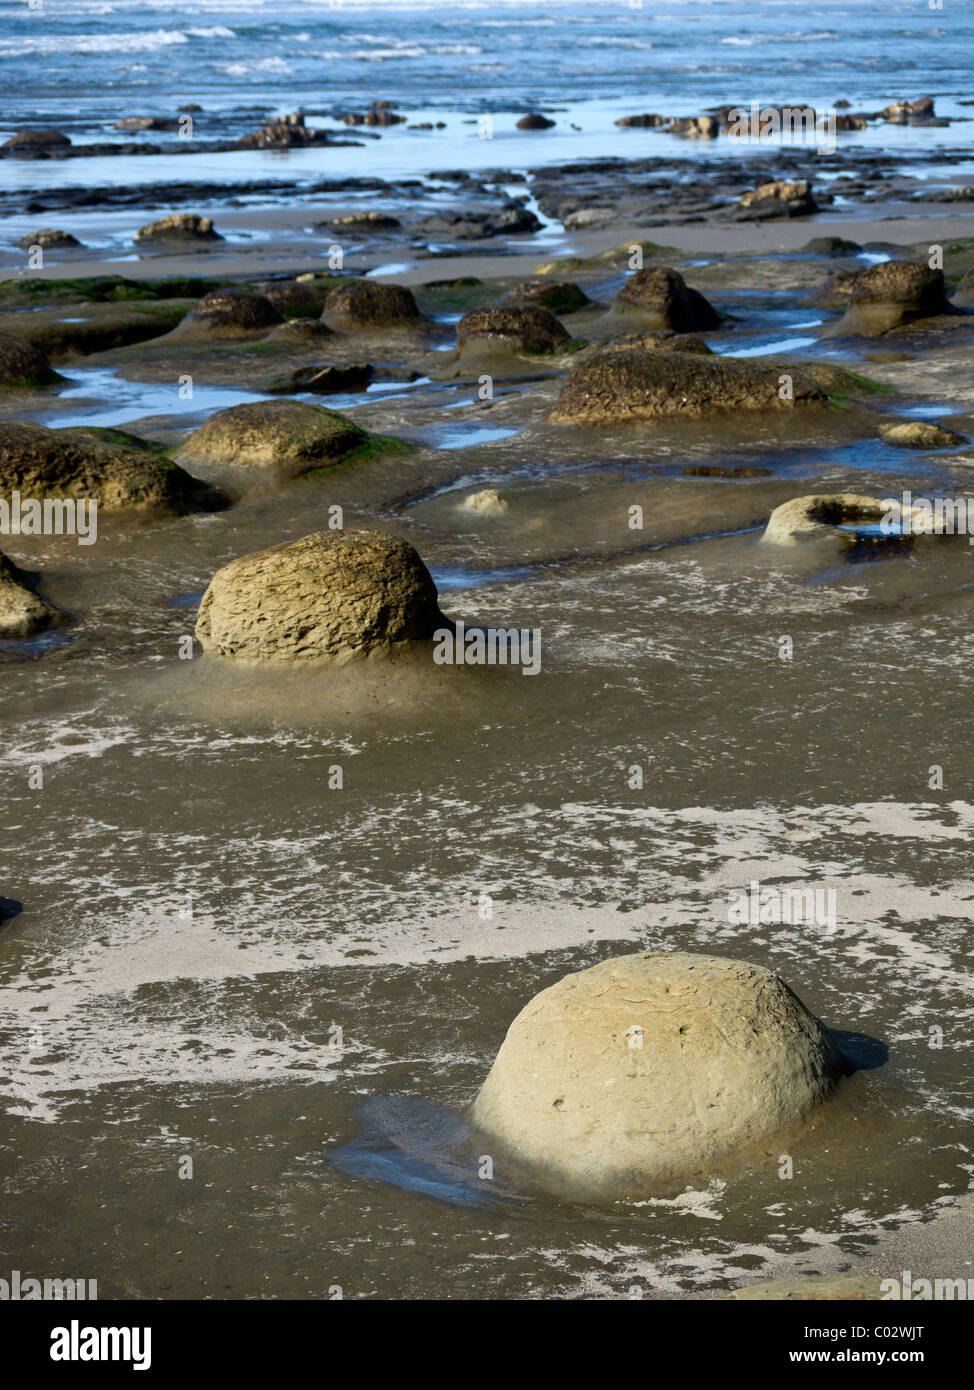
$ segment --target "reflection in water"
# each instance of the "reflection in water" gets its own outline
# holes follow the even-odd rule
[[[368,1099],[354,1111],[362,1126],[361,1136],[327,1154],[330,1165],[351,1176],[380,1181],[411,1191],[420,1192],[454,1205],[478,1209],[511,1208],[531,1200],[506,1190],[491,1177],[480,1177],[480,1159],[475,1151],[469,1126],[458,1113],[434,1102],[407,1097],[379,1096]]]

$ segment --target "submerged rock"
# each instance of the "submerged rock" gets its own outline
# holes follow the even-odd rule
[[[47,428],[37,424],[6,424],[0,432],[0,494],[19,490],[23,496],[40,499],[51,497],[95,500],[103,510],[140,509],[182,513],[194,510],[214,510],[225,503],[220,494],[167,459],[159,457],[147,447],[135,447],[106,438],[92,438],[90,432]]]
[[[475,309],[463,316],[456,328],[457,347],[464,348],[475,342],[516,352],[547,353],[553,352],[571,340],[571,336],[557,318],[546,309],[533,305]]]
[[[328,294],[322,317],[329,326],[340,331],[360,331],[382,328],[410,327],[424,321],[411,290],[402,286],[371,281],[356,280],[337,287]]]
[[[341,660],[378,653],[392,654],[402,643],[429,639],[441,620],[435,584],[417,552],[408,543],[380,531],[314,533],[297,541],[239,558],[217,572],[203,597],[195,633],[204,650],[253,663]]]
[[[577,367],[567,379],[551,418],[555,422],[606,423],[680,417],[688,419],[703,418],[727,412],[788,409],[825,402],[825,395],[811,380],[790,369],[765,367],[753,362],[681,352],[628,349],[603,351]]]
[[[64,615],[35,593],[29,586],[26,575],[0,551],[0,636],[7,638],[18,638],[30,636],[46,628],[67,621]]]
[[[141,227],[132,238],[136,244],[157,242],[170,243],[204,243],[218,241],[223,239],[216,230],[211,218],[187,213],[176,213]]]
[[[243,288],[228,287],[214,290],[204,295],[174,330],[183,335],[235,337],[255,335],[281,323],[282,316],[266,296]]]
[[[952,307],[946,297],[943,271],[931,269],[927,264],[895,260],[874,265],[858,274],[851,286],[848,309],[841,320],[829,330],[831,334],[850,334],[876,336],[913,322],[953,312]]]
[[[844,1074],[844,1064],[827,1030],[777,976],[763,967],[706,955],[650,952],[618,957],[565,977],[533,998],[514,1021],[470,1113],[471,1122],[495,1152],[521,1165],[538,1185],[569,1195],[614,1197],[639,1194],[653,1183],[713,1166],[727,1155],[803,1120]]]
[[[45,386],[62,379],[51,367],[45,355],[33,345],[11,337],[0,336],[0,389],[31,389]]]
[[[277,399],[243,404],[216,412],[186,440],[180,451],[180,457],[205,463],[242,466],[275,467],[294,477],[316,468],[326,467],[347,459],[350,454],[368,445],[373,437],[340,414],[321,406],[294,401]]]
[[[668,268],[645,268],[634,273],[621,289],[616,301],[617,307],[626,312],[638,311],[647,328],[685,332],[705,331],[719,327],[724,318],[699,292],[688,287],[680,273]]]

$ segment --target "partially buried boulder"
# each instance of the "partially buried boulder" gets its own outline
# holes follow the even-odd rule
[[[324,394],[361,391],[368,387],[374,376],[374,367],[367,363],[322,364],[318,363],[295,369],[288,377],[274,383],[267,388],[272,394],[290,394],[307,393]]]
[[[600,350],[610,349],[614,351],[629,349],[636,349],[644,351],[673,351],[708,356],[714,356],[713,352],[702,337],[694,333],[679,333],[668,330],[658,330],[624,335],[613,339]]]
[[[174,463],[135,443],[116,443],[107,438],[92,438],[89,432],[60,429],[54,430],[35,424],[10,423],[0,429],[0,494],[18,490],[25,498],[69,498],[93,500],[104,510],[138,509],[183,513],[194,510],[213,510],[224,504],[222,496]]]
[[[887,443],[898,447],[913,448],[937,448],[956,447],[970,442],[966,437],[933,421],[902,421],[881,424],[879,428],[880,437]]]
[[[156,243],[181,245],[207,243],[223,240],[215,228],[212,219],[193,214],[177,213],[145,225],[137,231],[133,238],[134,243],[141,245]]]
[[[678,332],[695,332],[718,328],[724,317],[697,291],[687,286],[682,276],[670,268],[645,268],[635,272],[626,282],[617,296],[616,306],[624,312],[638,313],[646,328],[668,329]]]
[[[0,146],[0,151],[9,156],[32,158],[43,158],[62,155],[70,148],[71,140],[60,131],[50,128],[18,130]]]
[[[773,510],[761,539],[763,544],[791,547],[808,545],[827,546],[839,554],[867,546],[885,545],[899,547],[903,538],[929,534],[933,530],[932,514],[917,505],[905,508],[894,499],[883,499],[861,494],[837,493],[809,495],[792,499]]]
[[[529,113],[518,120],[516,124],[517,129],[536,131],[549,129],[555,126],[556,122],[539,113]]]
[[[272,329],[267,335],[267,341],[311,347],[324,343],[334,336],[332,330],[319,320],[300,318],[288,320]]]
[[[237,287],[227,287],[212,291],[202,297],[174,331],[183,336],[247,337],[262,333],[282,322],[282,316],[267,297],[250,290]]]
[[[458,348],[465,349],[475,343],[489,349],[498,349],[520,353],[552,353],[571,340],[570,334],[555,316],[546,309],[532,305],[473,310],[462,317],[457,325],[456,334]]]
[[[533,998],[512,1024],[469,1115],[485,1148],[519,1166],[540,1186],[562,1194],[611,1198],[642,1193],[655,1183],[712,1167],[726,1156],[803,1120],[841,1078],[845,1066],[827,1030],[776,975],[762,967],[724,958],[678,952],[625,955],[565,977]]]
[[[861,272],[851,285],[848,308],[842,319],[828,331],[835,335],[851,334],[877,336],[899,327],[926,319],[955,312],[946,297],[943,271],[931,269],[927,264],[895,260],[876,264]]]
[[[311,534],[297,541],[239,558],[217,572],[203,596],[195,633],[204,650],[251,663],[271,663],[322,660],[340,661],[376,653],[391,654],[405,642],[429,640],[441,619],[435,584],[417,552],[407,542],[376,530]]]
[[[329,326],[339,331],[367,331],[375,329],[410,327],[424,321],[410,289],[402,286],[362,280],[353,280],[332,290],[327,297],[322,317]]]
[[[0,389],[32,389],[48,385],[62,378],[52,369],[45,355],[33,345],[11,337],[0,336]]]
[[[65,616],[35,593],[28,583],[27,576],[4,555],[0,552],[0,638],[20,638],[29,636],[48,627],[66,622]]]
[[[340,414],[321,406],[288,400],[277,399],[242,404],[215,413],[186,440],[180,452],[180,458],[209,464],[273,468],[291,477],[348,460],[353,453],[369,446],[372,436]]]
[[[600,352],[569,374],[551,418],[554,422],[607,423],[675,418],[698,419],[730,412],[791,409],[825,402],[822,390],[800,373],[762,366],[754,362],[682,352],[628,349]]]

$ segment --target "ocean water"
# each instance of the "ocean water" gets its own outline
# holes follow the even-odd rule
[[[192,100],[215,112],[253,104],[314,110],[382,98],[414,108],[484,112],[579,101],[622,101],[632,108],[690,112],[724,101],[810,101],[823,105],[844,97],[856,108],[875,109],[900,96],[935,95],[946,112],[969,94],[969,58],[974,42],[974,5],[948,0],[937,10],[924,0],[823,0],[799,7],[790,0],[756,0],[745,7],[712,0],[549,0],[544,4],[510,0],[221,0],[39,0],[37,10],[22,0],[3,0],[0,4],[0,89],[4,127],[44,116],[90,132],[120,114],[161,114]]]

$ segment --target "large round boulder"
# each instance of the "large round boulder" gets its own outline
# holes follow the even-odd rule
[[[36,424],[10,423],[0,429],[0,495],[17,490],[25,497],[40,499],[51,497],[94,500],[104,510],[139,509],[183,513],[194,510],[212,510],[226,503],[218,492],[185,472],[181,467],[138,443],[118,442],[83,430],[51,429]]]
[[[827,1030],[776,975],[761,966],[699,954],[650,952],[618,957],[564,978],[534,997],[514,1020],[469,1115],[488,1150],[523,1168],[539,1185],[568,1195],[614,1197],[638,1194],[656,1183],[710,1168],[726,1156],[801,1122],[844,1073],[844,1064]]]
[[[368,445],[372,436],[337,412],[321,406],[285,399],[276,399],[242,404],[216,412],[188,437],[179,453],[181,458],[208,464],[250,467],[270,467],[293,477],[317,468],[327,467],[347,459],[354,452]]]
[[[62,378],[51,367],[45,355],[33,344],[4,335],[0,337],[0,389],[32,389],[50,384]]]
[[[297,541],[236,559],[217,572],[202,599],[195,633],[204,650],[251,663],[334,661],[392,651],[405,642],[428,640],[441,620],[435,584],[417,552],[406,542],[380,531],[313,533]]]
[[[724,318],[700,293],[687,286],[682,276],[671,268],[645,268],[636,272],[629,278],[617,297],[616,306],[624,312],[638,312],[647,328],[660,330],[667,329],[677,332],[698,332],[719,327]]]
[[[184,336],[248,337],[264,333],[282,322],[282,316],[266,296],[241,287],[227,287],[212,291],[203,296],[174,330]]]
[[[327,297],[322,317],[328,326],[339,331],[365,331],[389,328],[409,327],[424,321],[412,293],[407,287],[373,281],[354,280],[333,289]]]
[[[570,340],[570,334],[552,313],[536,305],[475,309],[464,315],[456,326],[457,348],[465,349],[475,342],[490,349],[497,348],[518,353],[549,353],[557,350]]]
[[[696,419],[732,412],[787,409],[825,402],[824,393],[812,381],[791,369],[771,368],[749,361],[682,351],[650,351],[634,348],[601,352],[579,366],[567,377],[551,419],[556,422],[605,423],[675,418]]]
[[[4,555],[0,552],[0,638],[20,638],[29,636],[45,628],[65,622],[65,616],[39,596],[29,587],[26,576]]]
[[[931,269],[927,264],[902,261],[887,261],[872,266],[860,273],[851,286],[848,307],[843,317],[831,331],[835,333],[876,336],[910,323],[953,312],[946,295],[943,271]]]

